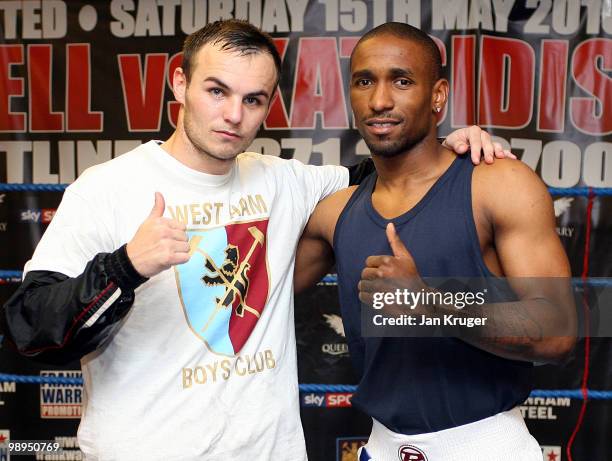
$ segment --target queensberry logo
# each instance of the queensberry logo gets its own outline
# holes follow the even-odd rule
[[[82,399],[83,388],[82,385],[64,384],[40,384],[40,417],[43,419],[77,419],[81,417]],[[50,377],[79,378],[82,376],[81,371],[75,370],[55,370],[51,371],[41,371],[39,375]]]
[[[351,393],[307,393],[302,395],[302,407],[323,407],[330,408],[351,407],[351,401],[353,394]]]
[[[23,222],[30,222],[46,224],[50,223],[56,213],[56,209],[46,208],[44,209],[31,209],[21,210],[20,215],[20,220]]]

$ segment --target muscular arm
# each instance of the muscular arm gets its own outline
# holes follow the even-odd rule
[[[294,277],[294,289],[297,293],[313,285],[328,273],[334,262],[333,246],[333,234],[339,216],[356,187],[349,187],[333,194],[319,203],[311,216],[299,242],[297,250]]]
[[[329,272],[334,263],[334,256],[332,248],[326,241],[316,236],[307,226],[301,238],[297,248],[294,278],[294,289],[295,293],[299,293],[305,289],[313,285]],[[311,220],[315,217],[313,213]]]
[[[571,273],[568,260],[556,232],[553,204],[549,194],[541,180],[526,166],[519,162],[500,162],[492,168],[478,168],[474,175],[473,194],[476,206],[480,203],[482,211],[481,219],[488,221],[493,231],[494,246],[502,271],[521,301],[489,309],[492,323],[486,336],[473,335],[466,329],[463,339],[487,351],[510,358],[538,361],[553,362],[563,360],[571,351],[575,343],[576,315],[570,281]]]

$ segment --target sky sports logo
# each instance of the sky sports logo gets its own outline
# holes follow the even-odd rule
[[[351,399],[354,393],[303,393],[301,400],[302,407],[317,407],[334,408],[351,407]]]
[[[46,224],[50,223],[56,213],[56,209],[48,208],[42,209],[29,209],[21,210],[20,215],[20,220],[23,222],[29,222]]]

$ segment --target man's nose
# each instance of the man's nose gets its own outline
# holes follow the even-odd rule
[[[239,125],[242,119],[243,111],[242,99],[236,96],[227,99],[224,109],[223,115],[225,121],[233,125]]]
[[[385,84],[380,83],[376,85],[371,94],[369,102],[369,106],[373,111],[378,112],[383,112],[391,109],[394,107],[394,103],[391,89]]]

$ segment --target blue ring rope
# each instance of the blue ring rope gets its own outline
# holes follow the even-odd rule
[[[612,278],[595,277],[591,278],[587,278],[585,281],[580,278],[572,278],[572,285],[579,287],[584,285],[588,286],[601,287],[608,287],[612,286]],[[337,284],[338,281],[337,274],[328,274],[323,277],[319,283],[324,284]],[[0,271],[0,278],[3,272]]]
[[[12,374],[0,374],[0,382],[10,382],[32,384],[69,385],[83,385],[83,378],[75,378],[48,376],[18,375]],[[351,393],[356,391],[357,386],[353,385],[333,384],[300,384],[299,388],[301,392],[311,392],[315,393],[338,392]],[[578,389],[544,390],[538,389],[531,392],[530,397],[557,397],[577,399],[584,399],[582,390]],[[612,400],[612,391],[607,391],[587,390],[588,399],[607,400]]]
[[[0,192],[13,191],[28,191],[59,192],[63,192],[69,184],[48,184],[18,183],[0,183]],[[588,197],[591,193],[595,196],[612,196],[612,188],[595,188],[583,187],[561,188],[554,188],[552,187],[547,189],[551,195],[580,196]]]
[[[579,287],[585,285],[595,287],[608,287],[612,286],[612,278],[589,278],[584,281],[579,278],[572,278],[572,284]],[[15,270],[0,270],[0,281],[20,283],[24,272]],[[323,277],[319,283],[326,284],[337,284],[337,274],[328,274]]]
[[[579,287],[585,285],[595,287],[608,287],[612,286],[612,278],[599,278],[596,277],[590,278],[584,281],[579,278],[572,278],[572,285]],[[20,283],[24,272],[16,270],[0,270],[0,282],[4,281],[14,283]],[[337,274],[328,274],[318,283],[325,284],[337,284]]]
[[[591,188],[585,187],[563,188],[551,188],[553,187],[547,189],[551,195],[578,196],[582,196],[587,197],[591,194],[594,196],[612,196],[612,188]]]
[[[67,188],[69,184],[34,184],[26,183],[28,184],[14,183],[0,183],[0,192],[26,192],[30,191],[37,192],[63,192]]]

